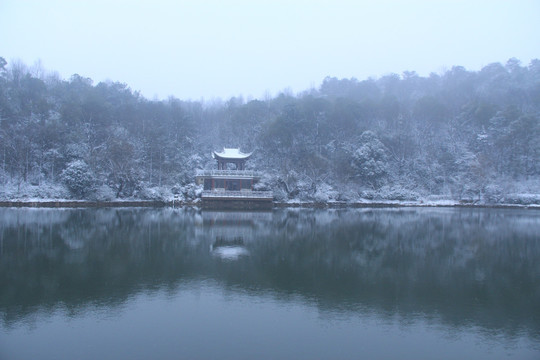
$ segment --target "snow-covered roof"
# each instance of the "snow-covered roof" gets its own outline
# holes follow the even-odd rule
[[[212,155],[214,158],[231,159],[247,159],[252,155],[252,151],[251,153],[244,153],[240,152],[240,149],[236,148],[224,148],[222,152],[218,152],[214,151]]]

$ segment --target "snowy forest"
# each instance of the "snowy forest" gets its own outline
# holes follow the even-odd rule
[[[227,147],[238,147],[245,152],[254,152],[247,166],[265,173],[257,188],[273,191],[277,202],[336,202],[389,201],[414,202],[444,201],[485,204],[540,204],[540,60],[532,60],[528,66],[513,58],[504,63],[492,63],[475,72],[456,65],[443,73],[422,77],[413,71],[362,80],[326,77],[318,87],[296,94],[286,90],[272,97],[256,100],[234,97],[228,100],[184,101],[171,96],[165,100],[147,99],[126,84],[109,81],[96,84],[89,78],[75,74],[67,80],[37,65],[28,66],[19,61],[8,62],[0,57],[0,200],[57,199],[82,199],[104,201],[123,199],[195,201],[200,191],[194,180],[196,170],[216,167],[210,152]]]

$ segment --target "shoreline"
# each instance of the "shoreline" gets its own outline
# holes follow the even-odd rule
[[[540,204],[529,204],[525,205],[515,204],[483,204],[461,203],[457,202],[439,203],[401,202],[390,202],[338,202],[320,203],[302,202],[294,203],[274,202],[272,208],[300,208],[323,209],[350,208],[394,208],[411,207],[478,208],[530,209],[540,210]],[[5,208],[9,207],[18,208],[107,208],[111,207],[115,208],[126,207],[171,207],[175,208],[192,207],[201,207],[201,202],[183,202],[143,200],[109,201],[66,200],[55,201],[48,200],[40,201],[0,201],[0,208]]]

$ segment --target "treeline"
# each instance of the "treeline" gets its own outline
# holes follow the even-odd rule
[[[457,66],[440,75],[420,76],[412,71],[365,80],[326,78],[319,88],[295,95],[284,92],[271,99],[247,101],[237,98],[210,103],[182,101],[173,97],[160,101],[146,99],[125,84],[114,82],[93,83],[91,79],[74,74],[68,81],[37,68],[30,68],[19,62],[8,64],[0,57],[0,181],[4,189],[4,197],[24,196],[24,189],[31,187],[57,189],[38,196],[104,199],[132,197],[143,198],[164,197],[177,192],[187,197],[194,196],[194,169],[214,167],[210,152],[226,146],[255,152],[250,166],[267,173],[259,187],[273,189],[278,200],[295,199],[308,201],[355,200],[360,198],[414,200],[430,195],[474,201],[506,202],[510,193],[540,193],[540,60],[534,60],[527,66],[512,58],[505,65],[494,63],[474,72]]]

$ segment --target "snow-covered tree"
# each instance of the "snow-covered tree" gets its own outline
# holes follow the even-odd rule
[[[288,90],[272,98],[250,101],[240,98],[210,102],[184,101],[172,97],[163,101],[146,99],[125,84],[107,81],[95,85],[92,80],[79,75],[63,80],[57,75],[46,75],[41,69],[33,72],[21,62],[8,63],[0,57],[0,182],[22,189],[63,181],[76,197],[106,199],[116,196],[155,197],[156,191],[161,199],[174,187],[188,187],[193,185],[195,168],[210,168],[215,165],[209,154],[223,147],[238,147],[255,153],[248,166],[270,175],[261,185],[274,192],[279,199],[312,199],[337,198],[344,194],[359,194],[358,185],[365,185],[372,198],[412,198],[419,193],[459,197],[490,192],[497,195],[483,198],[504,199],[498,194],[510,189],[502,183],[540,184],[540,60],[534,60],[526,67],[514,58],[503,64],[489,64],[480,71],[469,71],[457,65],[442,74],[422,77],[412,71],[367,80],[326,78],[320,87],[295,95]],[[528,193],[540,193],[532,184],[526,188]]]
[[[360,138],[360,147],[353,153],[352,166],[356,171],[356,175],[361,181],[366,183],[373,187],[377,187],[381,185],[387,173],[388,167],[388,157],[386,148],[372,131],[364,131]]]
[[[81,160],[74,160],[68,164],[66,168],[62,172],[60,177],[64,183],[75,197],[83,198],[94,190],[95,182],[95,176],[87,164]]]

